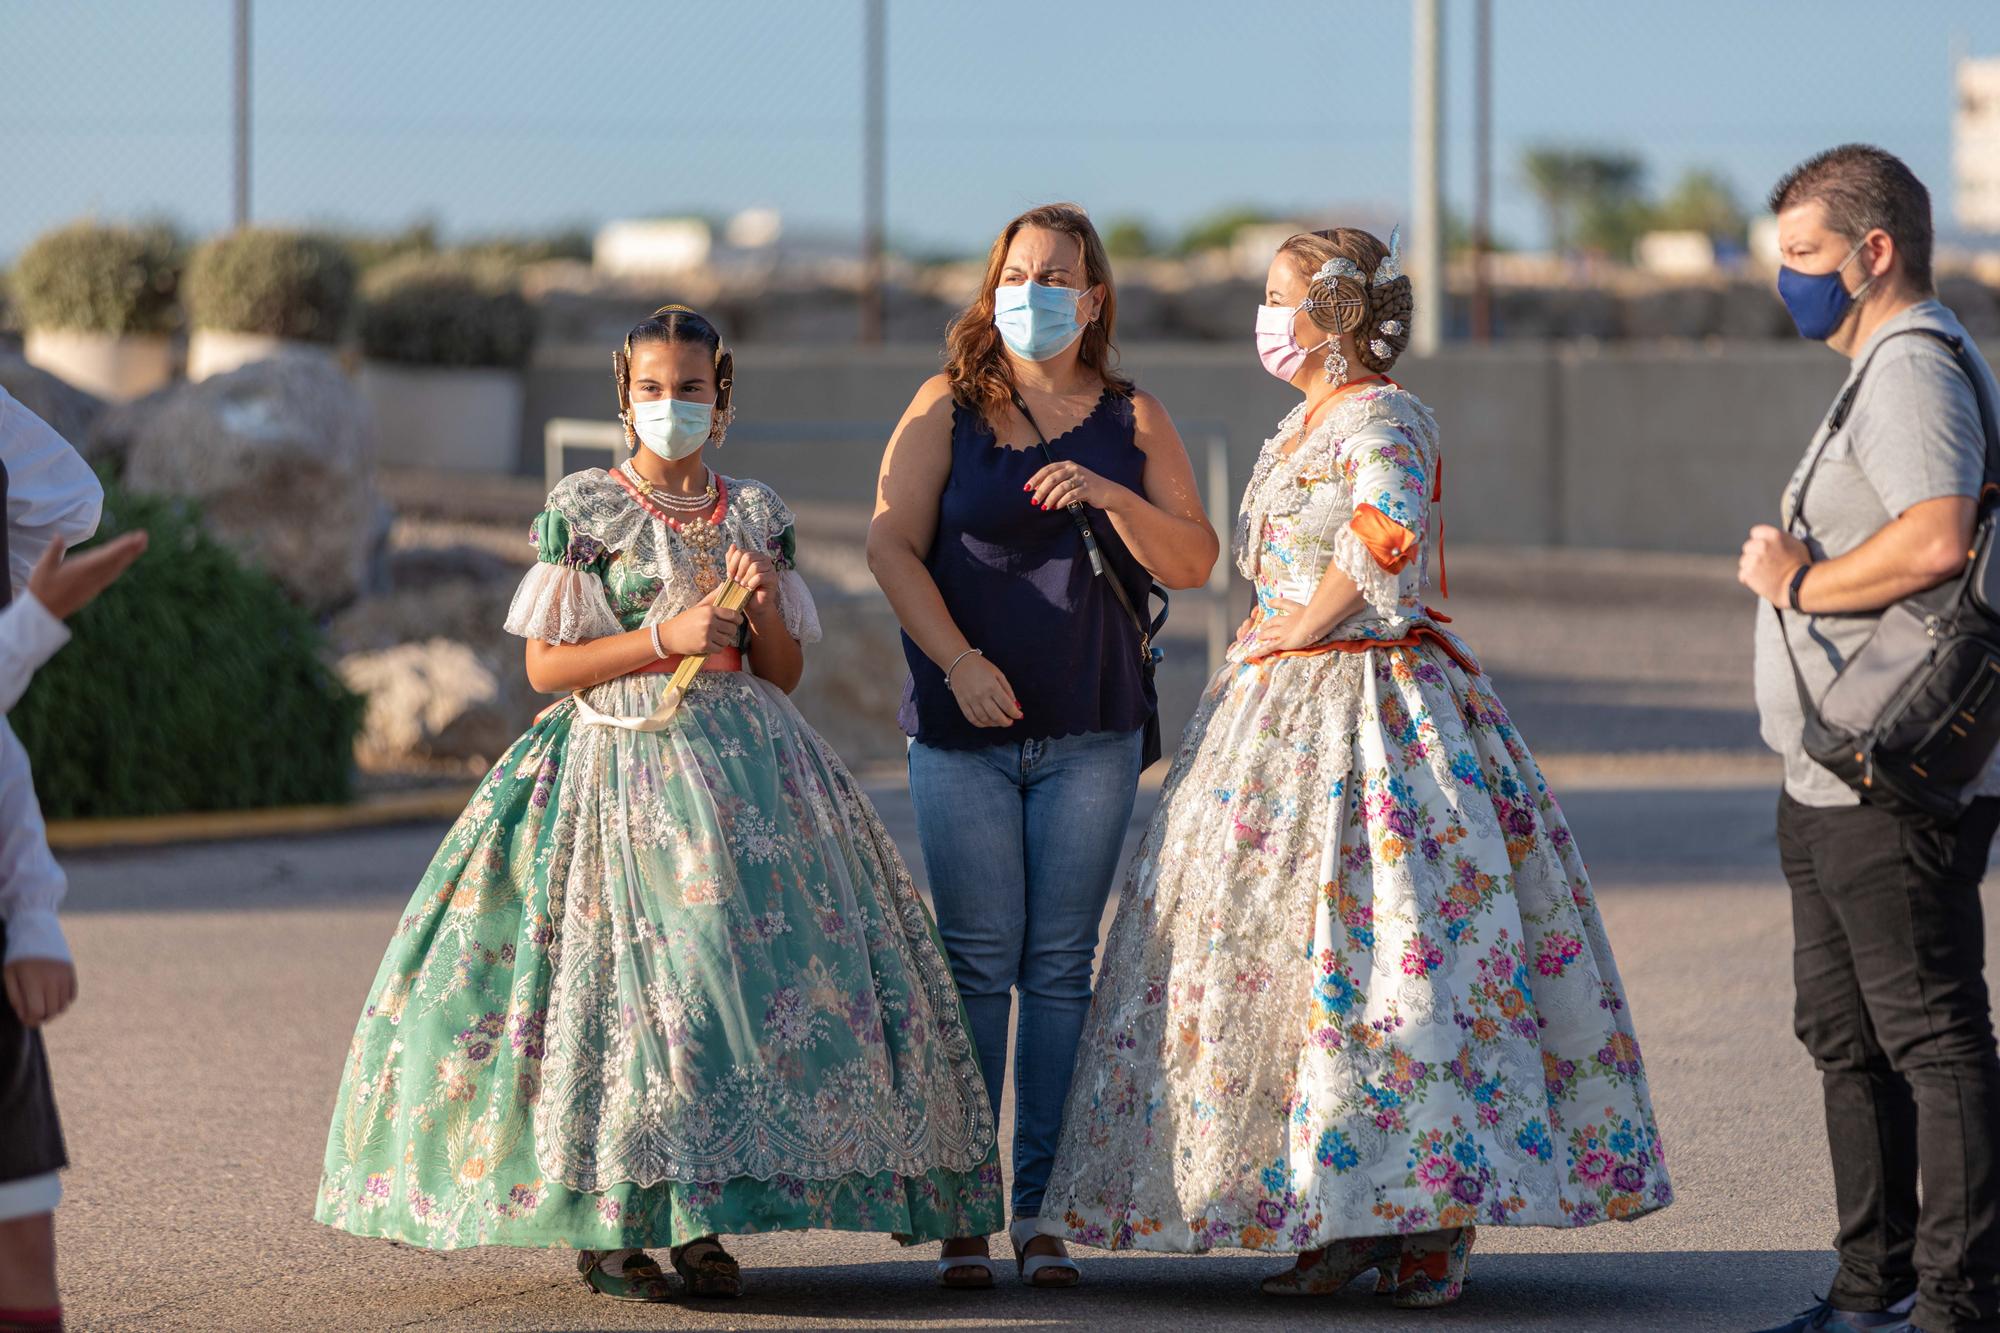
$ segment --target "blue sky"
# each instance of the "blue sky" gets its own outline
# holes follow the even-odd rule
[[[795,225],[850,231],[859,217],[860,0],[609,0],[563,4],[517,0],[255,0],[255,214],[260,220],[388,227],[429,216],[455,236],[529,230],[635,214],[776,206]],[[889,228],[898,240],[929,250],[976,250],[1013,211],[1053,197],[1077,198],[1102,220],[1138,215],[1168,232],[1217,207],[1244,202],[1336,221],[1343,204],[1401,213],[1409,190],[1409,7],[1405,0],[1290,1],[889,0]],[[1671,0],[1494,0],[1497,229],[1522,244],[1541,240],[1540,217],[1515,168],[1524,147],[1545,142],[1636,150],[1660,189],[1689,166],[1719,169],[1750,203],[1794,160],[1831,143],[1868,138],[1904,155],[1933,188],[1941,226],[1950,226],[1950,45],[2000,55],[2000,5],[1986,0]],[[225,224],[229,210],[230,0],[0,0],[0,259],[44,228],[80,214],[171,217],[198,234]],[[1470,202],[1470,0],[1446,0],[1449,202]]]

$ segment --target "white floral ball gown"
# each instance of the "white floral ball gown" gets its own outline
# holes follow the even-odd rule
[[[1252,663],[1238,642],[1191,721],[1119,901],[1043,1213],[1044,1228],[1093,1246],[1193,1252],[1221,1246],[1288,1252],[1322,1248],[1337,1240],[1483,1225],[1577,1226],[1647,1214],[1673,1198],[1633,1025],[1582,859],[1533,759],[1470,653],[1424,608],[1440,462],[1434,419],[1413,394],[1388,384],[1351,392],[1287,455],[1305,415],[1301,405],[1265,446],[1241,506],[1234,555],[1265,609],[1278,596],[1304,602],[1329,566],[1355,580],[1367,606],[1334,633],[1341,646]]]

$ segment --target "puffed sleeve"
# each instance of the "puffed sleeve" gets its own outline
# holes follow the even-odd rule
[[[102,486],[89,464],[54,430],[0,387],[0,458],[7,470],[8,573],[13,590],[20,591],[43,552],[56,538],[73,547],[90,537],[98,525],[103,498]]]
[[[802,644],[817,642],[822,638],[822,629],[811,593],[796,567],[796,527],[788,523],[769,540],[768,550],[778,571],[778,593],[779,607],[787,631]]]
[[[574,531],[568,519],[556,507],[543,511],[531,526],[531,540],[537,549],[537,562],[524,577],[514,597],[504,627],[510,633],[551,643],[574,643],[621,633],[622,627],[611,607],[602,581],[610,556],[603,544],[587,534]]]
[[[1352,514],[1333,537],[1333,563],[1358,586],[1372,611],[1387,620],[1409,619],[1417,612],[1421,564],[1417,559],[1428,519],[1432,480],[1424,451],[1394,426],[1376,423],[1346,439],[1339,461],[1355,502]]]

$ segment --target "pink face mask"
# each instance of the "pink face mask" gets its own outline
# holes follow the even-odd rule
[[[1289,384],[1314,351],[1329,344],[1330,338],[1310,348],[1301,347],[1296,339],[1293,326],[1300,307],[1285,307],[1260,305],[1256,316],[1255,341],[1260,362],[1271,375]]]

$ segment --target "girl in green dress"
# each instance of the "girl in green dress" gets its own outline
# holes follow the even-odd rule
[[[730,420],[732,359],[709,320],[672,305],[635,327],[613,360],[631,460],[565,477],[532,527],[539,560],[518,591],[506,627],[526,638],[531,683],[565,693],[496,764],[448,835],[400,920],[349,1048],[315,1216],[347,1231],[441,1249],[484,1244],[575,1247],[586,1283],[607,1295],[658,1301],[671,1289],[644,1247],[666,1247],[690,1294],[736,1295],[741,1278],[719,1235],[803,1228],[886,1231],[906,1242],[989,1233],[1003,1223],[993,1124],[965,1021],[932,921],[883,825],[855,779],[787,699],[820,626],[794,562],[793,517],[770,487],[713,473],[702,459]],[[686,656],[705,659],[683,694],[670,693],[667,674]],[[748,590],[740,611],[723,592]]]

